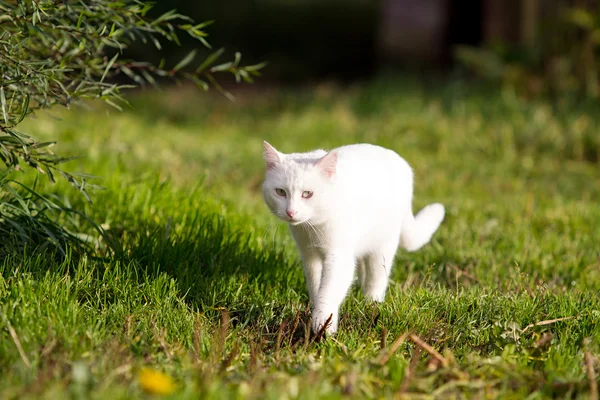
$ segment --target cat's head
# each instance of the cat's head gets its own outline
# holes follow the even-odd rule
[[[263,194],[265,201],[271,212],[282,220],[294,225],[308,222],[314,224],[318,224],[324,221],[329,213],[328,209],[332,206],[329,196],[334,189],[338,154],[334,151],[328,153],[322,150],[306,153],[300,153],[284,154],[278,151],[268,143],[264,141],[264,151],[263,155],[267,169],[263,189]]]

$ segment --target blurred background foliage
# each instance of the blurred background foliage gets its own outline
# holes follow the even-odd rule
[[[527,97],[547,96],[565,99],[597,98],[600,93],[598,85],[598,65],[600,54],[600,6],[597,0],[509,0],[501,2],[490,0],[300,0],[229,0],[205,2],[176,0],[158,2],[153,12],[160,13],[172,8],[192,17],[219,21],[210,30],[211,37],[230,52],[242,51],[250,62],[269,61],[266,80],[282,83],[312,82],[326,80],[345,82],[368,79],[384,71],[406,72],[407,70],[470,78],[475,77],[501,87],[508,87]],[[183,46],[168,48],[162,54],[141,45],[133,50],[137,56],[157,60],[163,56],[177,58],[197,45],[188,38],[183,40]]]
[[[381,2],[370,0],[252,0],[198,1],[183,0],[159,1],[153,11],[156,16],[173,8],[195,19],[216,21],[209,29],[210,36],[215,46],[224,47],[230,55],[239,50],[249,62],[254,63],[265,61],[269,63],[268,74],[261,80],[293,82],[328,79],[350,80],[369,75],[375,72],[376,60],[375,48],[378,17]],[[166,47],[162,53],[141,44],[134,49],[135,58],[149,58],[157,62],[161,57],[177,58],[186,52],[199,47],[191,38],[182,38],[182,47]],[[197,49],[207,55],[210,49]]]
[[[552,100],[565,100],[597,99],[600,94],[599,80],[600,44],[600,9],[596,1],[557,1],[552,8],[547,6],[539,14],[535,8],[527,21],[531,32],[516,43],[495,39],[479,47],[457,46],[455,53],[457,61],[466,67],[478,77],[510,88],[527,97],[549,96]]]

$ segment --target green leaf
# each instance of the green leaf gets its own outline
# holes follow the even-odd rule
[[[194,49],[183,58],[173,69],[173,71],[178,71],[186,66],[191,62],[192,62],[196,55],[197,51]]]
[[[210,71],[212,72],[216,72],[227,71],[231,69],[233,65],[233,63],[231,62],[228,62],[212,67]]]
[[[208,21],[203,22],[194,26],[195,31],[196,30],[200,30],[208,26],[213,24],[216,21],[212,20],[208,20]]]
[[[106,98],[102,100],[106,101],[105,102],[114,108],[120,111],[123,111],[122,107],[117,104],[108,98]]]
[[[214,52],[208,56],[196,70],[196,72],[201,72],[212,65],[213,64],[219,59],[224,52],[225,50],[224,48],[220,48],[220,49]]]
[[[183,75],[188,79],[189,79],[195,83],[197,87],[204,91],[208,91],[209,87],[208,83],[203,80],[200,79],[196,76],[192,74],[187,74],[187,73]]]
[[[250,75],[245,69],[241,69],[239,72],[239,74],[242,78],[242,79],[248,83],[253,83],[254,80],[253,79]]]
[[[21,205],[23,211],[24,211],[28,210],[28,206],[24,200],[15,189],[8,184],[11,181],[8,181],[7,184],[2,185],[2,188],[12,194],[14,199]],[[22,186],[24,185],[19,184]]]
[[[117,52],[108,63],[101,78],[99,82],[102,83],[107,75],[110,69],[119,56],[120,54]]]
[[[28,94],[24,96],[23,102],[21,106],[21,114],[18,119],[17,124],[18,124],[23,121],[23,120],[29,112],[29,109],[30,95]]]
[[[143,69],[141,71],[140,69],[140,73],[148,83],[155,87],[158,87],[158,85],[155,79],[154,78],[147,70]]]
[[[201,42],[204,46],[210,49],[212,49],[212,46],[202,37],[197,37]]]
[[[0,86],[0,100],[2,111],[3,117],[5,122],[5,126],[9,126],[9,119],[6,106],[6,99],[4,90],[4,86]]]
[[[80,29],[82,22],[84,14],[84,13],[85,12],[81,11],[76,25],[76,29]]]
[[[33,145],[34,148],[38,149],[46,147],[51,147],[53,146],[58,142],[54,141],[50,141],[46,142],[40,142]]]
[[[251,72],[256,72],[266,67],[268,64],[267,62],[264,62],[260,63],[248,66],[243,66],[244,70]]]

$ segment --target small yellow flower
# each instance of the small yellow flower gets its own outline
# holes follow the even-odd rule
[[[164,373],[148,369],[145,368],[141,370],[138,376],[138,380],[140,385],[143,390],[151,394],[166,395],[170,394],[174,392],[176,387],[174,382],[172,378]]]

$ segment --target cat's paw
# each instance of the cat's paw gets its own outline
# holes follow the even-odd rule
[[[325,331],[328,335],[332,335],[337,331],[338,325],[338,317],[337,312],[326,311],[322,310],[314,310],[312,314],[312,329],[314,334],[319,334],[325,326]]]
[[[386,290],[369,290],[364,292],[365,296],[372,301],[379,303],[380,303],[384,302],[386,293]]]

